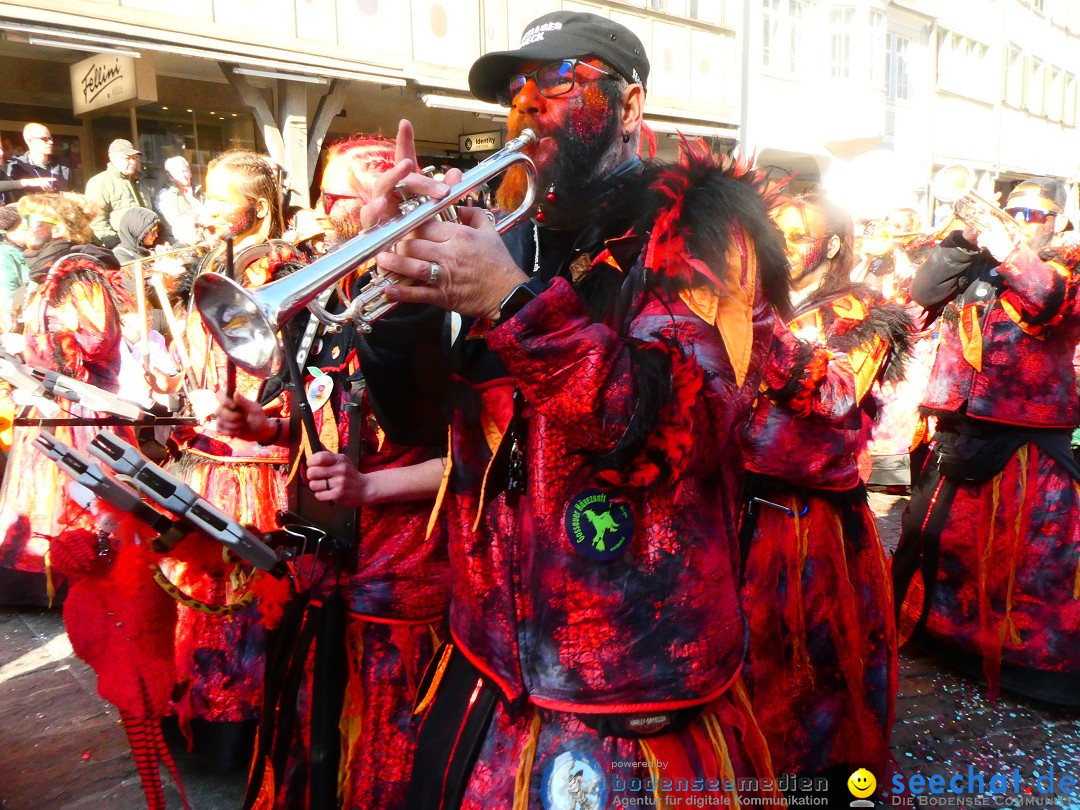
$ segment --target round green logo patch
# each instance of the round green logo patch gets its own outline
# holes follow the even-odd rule
[[[594,489],[587,489],[571,498],[565,514],[565,528],[571,544],[577,552],[590,559],[597,561],[609,561],[622,554],[629,545],[634,533],[634,516],[628,503],[611,500],[607,493]]]

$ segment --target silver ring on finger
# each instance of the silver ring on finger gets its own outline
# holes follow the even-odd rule
[[[428,282],[428,286],[434,286],[437,282],[442,269],[441,265],[438,262],[432,261],[430,264],[430,274]]]

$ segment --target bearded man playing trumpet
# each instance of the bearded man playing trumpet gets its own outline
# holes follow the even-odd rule
[[[637,37],[622,25],[593,14],[555,11],[530,23],[517,49],[481,56],[469,73],[474,96],[508,106],[510,136],[532,129],[538,141],[524,150],[536,164],[540,204],[501,240],[482,209],[459,207],[460,223],[429,220],[392,252],[377,255],[382,270],[414,281],[387,289],[390,300],[435,308],[401,307],[376,325],[366,345],[369,388],[388,435],[405,441],[432,422],[416,421],[418,396],[402,395],[415,363],[439,354],[437,345],[413,343],[397,322],[451,312],[452,348],[441,365],[448,387],[432,402],[451,416],[449,467],[438,502],[449,527],[452,642],[440,651],[419,694],[420,729],[408,808],[533,808],[625,800],[678,802],[679,779],[710,779],[729,801],[737,801],[738,777],[771,777],[767,754],[739,678],[747,626],[738,602],[736,521],[742,474],[737,436],[756,393],[774,322],[771,300],[783,305],[787,281],[782,239],[770,223],[758,173],[687,143],[684,163],[668,165],[638,159],[649,62]],[[443,199],[460,175],[449,171],[442,183],[417,173],[411,125],[403,121],[398,138],[398,164],[380,179],[379,191],[363,212],[369,226],[397,207],[394,186],[403,181],[408,191]],[[513,169],[498,191],[504,211],[518,205],[525,175]],[[668,762],[667,770],[650,772],[644,762]]]
[[[1080,409],[1072,360],[1080,329],[1080,306],[1076,273],[1080,249],[1055,247],[1054,238],[1067,227],[1064,186],[1049,177],[1021,182],[1008,197],[1003,212],[984,201],[964,217],[969,226],[949,235],[918,270],[911,286],[911,298],[941,318],[939,345],[922,411],[939,419],[932,447],[904,517],[902,539],[892,566],[898,607],[902,605],[901,629],[950,663],[985,677],[991,699],[1001,687],[1041,700],[1068,705],[1080,705],[1080,601],[1077,590],[1080,537],[1080,468],[1070,451],[1070,433],[1080,420]]]

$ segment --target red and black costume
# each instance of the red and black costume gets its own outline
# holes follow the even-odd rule
[[[58,372],[116,393],[121,333],[119,302],[124,294],[118,283],[119,267],[111,253],[91,245],[55,240],[28,255],[32,276],[39,284],[24,309],[26,347],[23,354],[29,365]],[[81,525],[83,510],[66,497],[68,477],[32,447],[38,428],[17,428],[15,432],[0,500],[0,603],[48,604],[46,581],[46,554],[50,537],[55,537],[63,528]],[[54,431],[59,441],[83,451],[100,428],[58,426]],[[61,398],[61,417],[92,417],[97,414]],[[132,432],[116,429],[126,439],[134,438]]]
[[[439,655],[421,692],[422,721],[409,807],[539,807],[552,779],[570,779],[573,762],[591,762],[613,796],[661,796],[665,788],[649,789],[643,760],[668,761],[669,769],[652,777],[768,775],[767,755],[739,678],[747,627],[738,603],[736,522],[742,475],[738,437],[757,387],[773,327],[773,311],[763,291],[787,286],[782,243],[750,174],[698,153],[682,167],[632,162],[616,170],[581,213],[582,228],[560,231],[519,226],[504,237],[519,267],[539,269],[530,284],[537,296],[502,324],[465,323],[455,341],[451,388],[450,469],[442,498],[450,537],[452,646]],[[401,341],[412,327],[403,315],[378,324],[366,348],[383,362],[368,367],[376,404],[392,414],[380,381],[404,389],[403,372],[431,346],[409,358]]]
[[[245,765],[250,754],[250,738],[259,715],[265,657],[266,632],[255,604],[235,613],[210,614],[179,603],[176,642],[178,687],[174,710],[183,730],[195,740],[196,749],[221,770]],[[227,514],[263,533],[277,528],[277,512],[285,507],[289,456],[287,446],[265,446],[218,433],[214,422],[174,430],[170,439],[174,455],[166,469]],[[180,591],[204,603],[220,606],[231,601],[239,588],[231,576],[236,561],[225,557],[219,544],[196,537],[178,547],[165,572]],[[213,392],[226,389],[227,357],[209,336],[197,311],[188,313],[186,334],[193,375],[199,388]],[[234,273],[245,286],[262,286],[287,265],[300,260],[300,254],[287,244],[276,240],[237,251]],[[263,390],[262,381],[237,368],[236,391],[250,399],[259,400]],[[277,400],[267,406],[272,414],[281,413],[282,402]]]
[[[992,697],[1001,686],[1044,700],[1066,704],[1080,703],[1080,527],[1080,470],[1070,451],[1069,438],[1080,417],[1072,358],[1080,328],[1075,271],[1080,255],[1076,248],[1037,252],[1022,243],[1000,264],[953,232],[919,269],[911,288],[912,298],[935,313],[942,310],[939,345],[922,411],[939,418],[932,449],[904,518],[902,539],[892,566],[898,602],[908,595],[901,618],[922,644],[954,664],[985,676]]]
[[[866,287],[847,285],[815,293],[799,304],[789,330],[779,327],[764,375],[763,387],[746,432],[747,501],[740,533],[747,557],[742,594],[750,626],[750,651],[743,673],[778,773],[833,774],[840,786],[852,771],[863,766],[878,774],[887,772],[897,684],[897,643],[886,557],[859,473],[858,456],[865,453],[877,408],[872,389],[880,381],[901,379],[911,323],[901,306],[882,302],[879,294]]]
[[[294,702],[277,702],[295,714],[288,746],[260,744],[264,760],[255,762],[247,806],[292,809],[330,805],[320,802],[337,797],[332,806],[353,810],[371,807],[403,809],[416,741],[416,723],[412,712],[420,679],[438,644],[450,594],[445,531],[439,521],[429,528],[432,500],[417,500],[361,507],[355,521],[355,542],[344,565],[322,564],[312,589],[287,610],[286,624],[297,619],[302,627],[325,627],[332,599],[344,599],[344,638],[336,641],[315,631],[313,645],[290,664],[304,668]],[[305,366],[309,372],[319,369],[320,385],[334,387],[314,403],[324,449],[349,455],[362,473],[414,465],[441,456],[446,444],[431,448],[399,445],[387,438],[372,414],[354,347],[355,331],[349,330],[319,338]],[[339,644],[337,655],[344,667],[343,704],[332,725],[340,732],[340,755],[332,749],[328,764],[338,776],[333,792],[323,789],[313,753],[337,743],[332,732],[328,743],[318,713],[313,711],[313,692],[334,688],[315,679],[319,645]],[[313,500],[307,504],[301,488],[297,511],[304,517],[313,509],[323,515],[338,507]],[[304,616],[291,619],[288,615],[301,608]]]
[[[158,724],[168,705],[175,680],[172,643],[175,621],[175,603],[154,581],[148,568],[162,560],[149,547],[150,533],[129,516],[102,504],[81,505],[68,496],[69,477],[32,446],[40,429],[17,428],[11,452],[0,512],[3,565],[45,579],[44,551],[48,548],[54,582],[69,585],[64,603],[64,624],[75,654],[94,669],[99,694],[119,709],[150,810],[165,810],[159,764],[165,764],[180,785],[173,762]],[[24,311],[27,362],[115,392],[120,364],[120,309],[124,299],[118,264],[112,254],[92,245],[54,241],[30,257],[40,282]],[[101,427],[59,425],[51,431],[62,443],[84,452]],[[61,417],[92,417],[98,414],[60,398]],[[129,443],[137,444],[132,428],[109,427]],[[44,601],[45,585],[40,581],[33,596]]]

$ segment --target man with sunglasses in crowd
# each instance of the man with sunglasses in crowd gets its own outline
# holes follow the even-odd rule
[[[11,180],[21,182],[21,187],[9,193],[9,201],[14,201],[26,194],[42,191],[66,191],[70,189],[70,167],[53,159],[54,141],[50,131],[46,126],[38,123],[28,123],[23,130],[23,139],[27,147],[26,152],[13,158],[7,166],[7,172]]]
[[[912,298],[940,319],[940,340],[922,411],[938,419],[932,447],[904,517],[901,541],[892,568],[902,631],[950,663],[986,679],[991,700],[1000,688],[1061,705],[1080,705],[1080,600],[1077,595],[1080,525],[1080,468],[1070,451],[1070,433],[1080,420],[1073,355],[1080,329],[1076,268],[1080,249],[1056,245],[1055,237],[1067,228],[1064,185],[1048,177],[1020,182],[1004,203],[1007,218],[984,216],[978,227],[952,232],[917,271],[910,289]]]
[[[738,795],[778,794],[767,780],[749,790],[737,777],[772,777],[766,750],[739,679],[747,630],[737,597],[737,504],[742,474],[737,437],[756,392],[774,321],[770,300],[783,305],[788,289],[782,238],[768,219],[760,176],[689,143],[684,163],[668,165],[638,159],[649,62],[639,39],[622,25],[590,13],[556,12],[532,21],[515,50],[485,54],[470,69],[470,88],[480,100],[507,105],[510,137],[530,127],[540,140],[525,150],[538,167],[538,197],[530,218],[500,237],[482,209],[459,206],[460,223],[430,221],[378,260],[381,269],[415,282],[391,287],[387,297],[406,304],[378,323],[365,345],[365,368],[375,410],[390,439],[428,445],[421,429],[441,422],[421,409],[427,402],[450,413],[450,454],[437,506],[449,526],[451,584],[450,642],[436,657],[419,693],[419,738],[408,804],[410,809],[610,806],[609,801],[738,803]],[[396,213],[395,185],[403,180],[409,191],[443,198],[461,175],[452,169],[441,182],[417,174],[411,124],[401,122],[396,164],[362,212],[367,227]],[[517,209],[525,190],[523,170],[508,171],[497,192],[501,211]],[[439,336],[449,335],[449,356],[440,362]],[[448,387],[431,390],[440,371]]]

